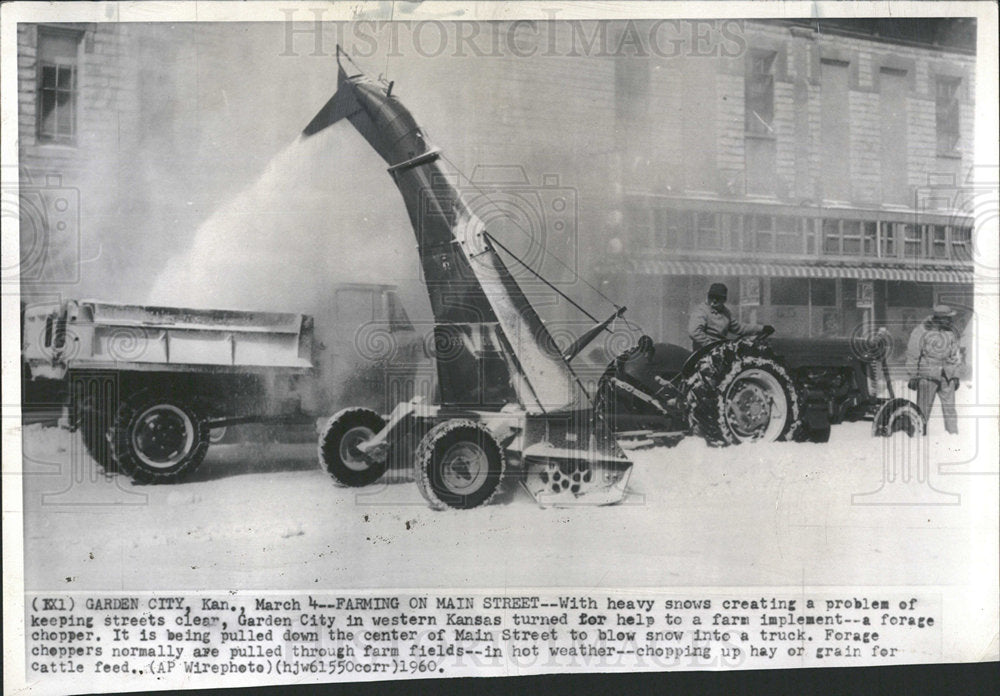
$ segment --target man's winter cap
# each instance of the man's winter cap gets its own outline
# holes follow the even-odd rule
[[[933,307],[933,313],[934,317],[939,318],[954,317],[957,313],[950,306],[943,304],[938,304]]]
[[[710,287],[708,293],[708,297],[718,297],[724,299],[726,299],[728,295],[728,290],[726,285],[721,283],[713,283]]]

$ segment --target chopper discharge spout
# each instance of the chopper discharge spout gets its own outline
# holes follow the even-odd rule
[[[456,183],[456,175],[444,169],[440,152],[430,143],[412,115],[391,90],[360,73],[348,74],[338,48],[338,80],[336,93],[302,131],[307,138],[346,118],[388,165],[388,171],[402,194],[416,238],[435,323],[435,343],[442,402],[495,408],[516,400],[530,413],[587,409],[590,400],[579,380],[563,359],[554,340],[488,238],[484,224],[467,205]]]
[[[416,400],[398,405],[386,425],[354,448],[361,456],[375,458],[410,447],[408,431],[425,432],[414,451],[418,485],[432,506],[468,507],[483,503],[503,475],[504,459],[523,470],[525,487],[541,505],[612,504],[624,498],[631,467],[602,418],[596,416],[586,390],[499,253],[484,224],[465,201],[455,173],[444,170],[445,157],[431,143],[391,89],[359,73],[348,74],[338,46],[338,90],[302,131],[309,138],[341,120],[347,120],[382,158],[405,203],[414,233],[434,320],[434,348],[440,405],[426,406]],[[571,347],[575,353],[596,335],[592,330]],[[337,417],[331,420],[331,437],[340,437]]]

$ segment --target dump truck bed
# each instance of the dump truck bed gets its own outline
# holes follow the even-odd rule
[[[313,321],[308,315],[285,313],[147,306],[84,300],[27,305],[24,316],[23,354],[33,378],[61,379],[68,371],[108,369],[137,371],[188,372],[309,371],[312,367]]]

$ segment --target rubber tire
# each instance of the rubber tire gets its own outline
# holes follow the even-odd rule
[[[150,391],[142,391],[124,398],[117,412],[111,437],[112,448],[119,470],[130,476],[135,483],[148,484],[174,483],[182,479],[196,469],[205,458],[209,445],[209,430],[196,410],[183,398],[175,394]],[[184,413],[194,430],[190,448],[176,464],[163,468],[154,467],[144,462],[132,446],[132,433],[138,418],[150,409],[159,405],[174,407]]]
[[[369,428],[375,435],[385,427],[386,422],[378,413],[366,408],[348,408],[340,411],[330,418],[319,437],[318,446],[318,456],[320,468],[331,476],[337,484],[349,487],[361,487],[373,484],[383,476],[388,466],[389,456],[382,462],[370,461],[367,469],[361,470],[353,469],[343,462],[340,455],[341,440],[352,429],[360,427]]]
[[[877,412],[873,420],[872,437],[888,437],[894,434],[888,430],[889,420],[895,412],[904,411],[913,416],[914,422],[914,433],[908,433],[910,437],[926,435],[926,418],[915,403],[905,398],[895,398],[884,403]]]
[[[814,428],[810,429],[806,432],[806,436],[809,442],[822,444],[828,442],[831,434],[831,425],[827,425],[822,428]]]
[[[785,426],[776,439],[780,441],[795,440],[802,427],[799,393],[789,371],[782,360],[775,355],[771,349],[764,344],[737,341],[721,343],[708,352],[699,360],[695,369],[686,381],[687,392],[686,401],[690,426],[695,432],[700,434],[710,446],[718,447],[737,444],[741,442],[725,420],[725,393],[734,380],[745,370],[758,369],[768,373],[777,380],[786,398],[788,416]]]
[[[453,419],[436,425],[422,438],[416,450],[415,467],[415,479],[419,489],[433,509],[442,510],[447,508],[468,509],[489,504],[498,491],[505,473],[506,463],[503,451],[489,430],[479,423],[466,419]],[[441,458],[450,448],[462,442],[471,442],[482,450],[487,460],[487,470],[484,482],[476,489],[462,496],[449,490],[442,480]]]
[[[84,402],[76,407],[76,426],[86,451],[95,462],[108,473],[114,473],[118,471],[109,437],[109,433],[113,417],[108,408],[103,408],[97,405],[93,397],[87,397]]]

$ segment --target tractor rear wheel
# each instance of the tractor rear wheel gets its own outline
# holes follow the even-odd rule
[[[416,480],[420,491],[433,508],[439,510],[447,508],[468,509],[487,504],[497,492],[505,470],[505,457],[495,438],[485,427],[475,421],[464,419],[453,419],[434,426],[420,441],[416,454]]]
[[[386,471],[388,458],[378,459],[367,456],[358,449],[358,445],[371,439],[385,427],[385,421],[378,413],[366,408],[348,408],[340,411],[330,418],[319,438],[318,451],[320,467],[334,478],[338,484],[349,487],[362,487],[376,482]]]
[[[799,399],[795,383],[783,362],[767,346],[747,342],[721,343],[703,356],[687,380],[687,403],[690,426],[712,446],[722,446],[753,441],[793,440],[801,427]]]

